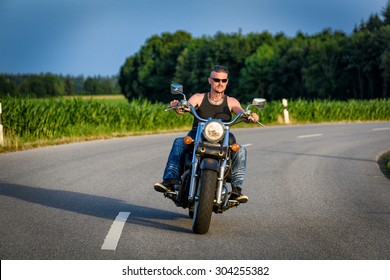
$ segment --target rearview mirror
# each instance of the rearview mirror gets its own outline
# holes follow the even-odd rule
[[[254,98],[251,105],[255,107],[260,109],[264,109],[266,105],[266,99],[262,98]]]
[[[183,86],[180,84],[171,84],[171,93],[174,94],[183,94]]]

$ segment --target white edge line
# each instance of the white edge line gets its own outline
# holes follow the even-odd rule
[[[390,127],[383,127],[381,128],[374,128],[371,130],[376,131],[381,131],[390,130]]]
[[[297,136],[297,138],[305,138],[314,137],[318,137],[324,135],[321,133],[317,134],[315,134],[305,135]]]
[[[131,212],[119,212],[119,213],[111,226],[111,227],[107,235],[101,248],[103,250],[116,250],[123,228]]]

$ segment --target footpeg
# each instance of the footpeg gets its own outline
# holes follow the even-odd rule
[[[240,202],[236,200],[228,200],[227,206],[230,208],[232,207],[236,207],[241,204],[240,203]]]
[[[164,195],[164,197],[171,198],[169,199],[175,200],[177,195],[177,193],[173,191],[168,191],[170,192],[165,192]]]

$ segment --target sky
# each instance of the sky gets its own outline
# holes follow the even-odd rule
[[[355,26],[375,13],[380,15],[388,0],[0,0],[0,73],[24,74],[41,73],[49,73],[66,75],[103,76],[117,75],[127,58],[138,52],[147,39],[153,35],[180,30],[188,31],[194,38],[204,35],[214,36],[217,32],[230,33],[260,33],[267,31],[274,35],[280,32],[293,38],[298,31],[310,35],[318,33],[328,28],[350,34]]]

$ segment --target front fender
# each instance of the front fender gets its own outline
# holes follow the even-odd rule
[[[217,172],[219,171],[219,161],[215,159],[209,158],[204,158],[201,163],[200,165],[200,169],[203,170],[207,169],[209,170],[213,170]]]

